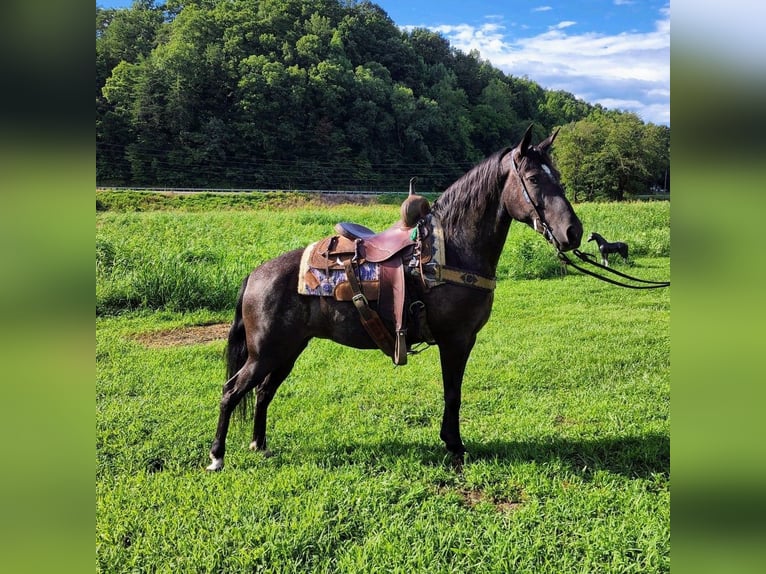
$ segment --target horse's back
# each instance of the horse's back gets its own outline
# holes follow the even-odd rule
[[[287,292],[291,286],[297,291],[298,277],[302,249],[297,249],[286,253],[264,262],[251,271],[247,281],[246,291],[253,293],[261,293],[272,297],[279,292]]]
[[[625,259],[628,259],[628,253],[629,249],[628,244],[623,242],[618,242],[619,248],[619,252],[621,256]]]
[[[258,339],[272,341],[291,341],[295,339],[306,340],[314,337],[332,340],[343,345],[363,349],[376,349],[377,347],[362,326],[358,312],[352,303],[337,301],[332,297],[326,297],[298,294],[298,283],[303,249],[297,249],[283,254],[258,266],[250,273],[243,295],[243,315],[249,332],[258,334]]]

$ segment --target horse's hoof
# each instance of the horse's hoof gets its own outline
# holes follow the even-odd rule
[[[253,451],[262,453],[264,458],[268,458],[274,456],[273,452],[267,448],[261,447],[254,441],[249,444],[249,449]]]
[[[212,472],[219,471],[223,469],[224,463],[223,458],[216,458],[211,455],[210,457],[212,461],[210,465],[206,467],[206,471]]]
[[[458,473],[462,473],[464,464],[464,453],[454,454],[451,458],[451,465],[454,471]]]

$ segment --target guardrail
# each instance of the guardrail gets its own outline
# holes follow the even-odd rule
[[[182,187],[164,187],[96,186],[96,191],[132,191],[152,193],[174,193],[178,194],[209,193],[225,194],[234,193],[297,193],[339,195],[366,195],[370,196],[385,195],[400,195],[409,193],[406,189],[399,191],[371,190],[329,190],[307,189],[269,189],[237,188],[204,188]],[[654,194],[640,194],[628,196],[630,200],[670,200],[670,193],[658,193]]]
[[[226,188],[156,187],[136,187],[130,186],[126,187],[116,186],[96,186],[96,191],[127,191],[173,193],[218,193],[222,194],[229,193],[310,193],[340,195],[366,195],[407,194],[409,190],[395,191],[355,190],[338,190],[276,189]]]

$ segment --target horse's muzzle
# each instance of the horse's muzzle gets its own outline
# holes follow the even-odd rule
[[[558,242],[558,249],[561,251],[569,251],[573,249],[577,249],[581,243],[583,232],[583,228],[579,221],[575,224],[569,225],[566,229],[565,235],[566,239]]]

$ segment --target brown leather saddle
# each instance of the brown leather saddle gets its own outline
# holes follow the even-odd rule
[[[406,297],[405,268],[411,266],[419,267],[430,258],[430,250],[423,248],[418,225],[430,211],[428,200],[422,196],[410,195],[401,206],[401,219],[384,231],[377,233],[362,225],[348,222],[341,222],[335,225],[336,235],[325,238],[315,244],[308,256],[308,267],[327,272],[344,270],[347,281],[338,284],[332,293],[337,300],[353,302],[359,313],[361,322],[376,344],[399,365],[407,364],[406,321],[405,301]],[[377,264],[377,279],[367,280],[359,277],[360,265]],[[310,271],[305,274],[305,281],[313,287],[319,282]],[[381,318],[381,314],[395,326],[393,335],[386,327]],[[368,304],[370,300],[378,302],[377,311]]]

